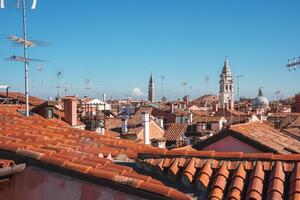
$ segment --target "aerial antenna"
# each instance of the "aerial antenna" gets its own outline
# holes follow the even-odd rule
[[[28,79],[29,74],[28,65],[29,65],[27,51],[27,46],[28,48],[27,41],[27,37],[26,18],[26,0],[22,0],[22,13],[23,31],[23,43],[22,41],[24,52],[24,56],[21,60],[23,61],[25,70],[25,91],[25,99],[26,105],[25,116],[27,116],[28,117],[30,113],[29,112],[29,92]],[[33,0],[32,2],[31,9],[35,9],[36,7],[37,0]],[[5,5],[4,0],[0,0],[0,8],[5,8]],[[19,8],[19,1],[17,0],[17,8]]]
[[[207,95],[209,93],[209,89],[208,88],[210,78],[207,74],[205,77],[206,86],[207,90]]]
[[[42,74],[40,75],[41,79],[41,86],[43,86],[44,82],[43,69],[43,65],[41,64],[37,64],[36,68],[38,73]]]
[[[63,74],[61,73],[63,72],[59,71],[56,73],[57,81],[57,92],[58,108],[58,117],[60,121],[61,119],[60,111],[61,107],[61,103],[60,88],[61,88],[60,83],[60,79],[61,79]]]
[[[163,100],[164,96],[164,81],[165,77],[163,74],[161,77],[161,97]]]
[[[86,78],[85,81],[85,89],[90,90],[91,88],[91,82],[92,84],[91,79],[87,78]]]
[[[188,84],[188,82],[187,81],[183,81],[182,84],[184,95],[185,97],[186,93],[186,87]]]
[[[291,70],[292,69],[296,70],[296,68],[300,66],[300,57],[299,55],[298,60],[295,59],[297,58],[289,59],[288,58],[288,62],[287,66],[290,72]]]

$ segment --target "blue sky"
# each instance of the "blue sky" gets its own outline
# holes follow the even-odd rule
[[[235,0],[226,1],[208,0],[108,0],[70,1],[53,0],[49,1],[39,0],[37,6],[37,10],[28,10],[28,34],[34,39],[52,42],[52,46],[29,49],[29,57],[49,60],[43,64],[43,71],[37,71],[37,63],[31,63],[30,68],[30,94],[46,97],[55,95],[57,82],[55,74],[59,71],[63,71],[62,84],[72,87],[67,94],[89,95],[96,97],[100,97],[102,93],[115,97],[120,98],[130,95],[133,88],[139,88],[146,94],[149,76],[152,71],[155,83],[157,98],[161,98],[161,76],[165,76],[164,83],[165,95],[170,99],[182,97],[184,93],[182,82],[187,80],[186,92],[195,98],[206,93],[218,93],[218,82],[225,57],[227,55],[234,75],[244,75],[240,82],[240,96],[252,97],[257,95],[258,88],[262,87],[266,96],[273,99],[275,91],[279,90],[287,97],[299,91],[300,69],[290,72],[285,67],[288,58],[300,56],[300,28],[299,24],[300,14],[299,9],[300,1],[260,0],[245,1]],[[0,40],[0,84],[6,83],[12,85],[12,90],[23,91],[24,75],[23,65],[1,60],[14,54],[22,56],[22,49],[13,47],[5,40]],[[21,34],[21,9],[0,9],[0,34]],[[85,79],[91,79],[90,91],[86,89]],[[207,85],[205,81],[206,76],[210,77]]]

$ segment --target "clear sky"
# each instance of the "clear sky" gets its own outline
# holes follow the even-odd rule
[[[274,92],[279,90],[287,97],[299,91],[300,77],[300,69],[289,72],[285,66],[288,58],[300,56],[300,28],[299,24],[300,14],[300,1],[264,0],[206,0],[90,0],[86,1],[72,0],[38,0],[37,10],[28,10],[28,32],[32,39],[52,42],[52,46],[46,47],[30,48],[29,57],[48,60],[44,63],[41,71],[36,70],[39,63],[31,63],[30,68],[30,94],[46,97],[55,95],[57,82],[55,74],[59,71],[63,72],[61,83],[70,87],[68,94],[88,95],[98,97],[105,93],[109,96],[121,98],[132,95],[132,90],[137,87],[146,95],[150,73],[152,72],[156,88],[156,96],[161,99],[161,77],[165,75],[164,84],[165,95],[170,99],[182,97],[185,92],[181,82],[188,82],[186,92],[194,98],[208,92],[217,94],[219,88],[218,83],[225,56],[227,56],[234,75],[245,75],[240,81],[240,96],[256,96],[259,87],[263,87],[264,94],[271,99],[275,97]],[[14,54],[22,56],[22,48],[11,47],[8,41],[1,39],[0,44],[0,84],[11,84],[12,90],[23,91],[24,75],[23,65],[2,60]],[[0,34],[22,34],[21,17],[21,10],[8,8],[0,10]],[[86,79],[91,80],[90,89],[86,89]],[[204,82],[206,76],[210,77],[208,83]],[[135,93],[141,93],[138,89],[134,89]]]

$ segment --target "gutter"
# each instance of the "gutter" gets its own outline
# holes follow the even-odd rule
[[[15,165],[11,167],[0,168],[0,177],[6,176],[13,175],[17,173],[21,172],[25,169],[26,165],[25,163],[21,164]]]

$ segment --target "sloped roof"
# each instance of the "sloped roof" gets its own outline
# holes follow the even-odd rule
[[[4,106],[0,105],[0,155],[5,152],[5,155],[12,155],[12,157],[21,157],[25,162],[38,163],[38,167],[45,166],[52,166],[63,170],[67,170],[70,176],[75,172],[85,178],[90,176],[116,184],[121,184],[132,189],[142,191],[171,199],[188,199],[186,195],[165,185],[159,181],[148,176],[137,173],[133,168],[116,164],[111,160],[125,159],[123,158],[135,159],[138,153],[150,150],[154,152],[162,150],[149,145],[139,144],[126,140],[116,139],[108,135],[99,135],[95,132],[85,131],[70,128],[58,123],[58,120],[48,120],[36,115],[25,117],[17,112],[18,106]]]
[[[196,116],[195,118],[194,116],[193,123],[207,123],[205,122],[210,123],[219,123],[219,121],[224,117],[220,116]]]
[[[286,112],[275,112],[277,113],[273,113],[268,117],[275,118],[286,118],[288,116],[300,116],[300,113],[296,113]]]
[[[25,103],[25,95],[23,93],[17,92],[9,92],[8,95],[9,98],[18,99],[20,102]],[[29,105],[34,106],[40,105],[40,104],[44,103],[44,100],[40,98],[33,96],[29,96]],[[6,97],[6,92],[0,92],[0,96],[2,97]]]
[[[300,153],[300,142],[290,137],[263,123],[257,122],[252,122],[248,123],[235,125],[230,126],[229,129],[230,130],[236,133],[242,134],[244,136],[250,139],[269,147],[279,153],[295,152]]]
[[[295,120],[288,126],[290,127],[296,127],[300,128],[300,116],[297,116]]]
[[[132,117],[128,119],[128,126],[136,125],[141,124],[142,124],[141,116],[143,112],[145,112],[151,114],[151,113],[153,109],[153,107],[147,106],[142,106],[144,107],[140,107]]]
[[[166,152],[164,155],[155,153],[150,154],[146,153],[139,155],[140,167],[156,174],[158,173],[171,180],[184,186],[188,188],[195,188],[194,193],[201,199],[213,199],[217,200],[228,199],[233,199],[237,200],[242,199],[286,199],[295,200],[300,198],[300,194],[298,185],[300,184],[300,154],[295,155],[281,155],[269,153],[260,153],[244,154],[241,152],[226,152],[177,150]]]
[[[263,123],[257,122],[250,122],[248,123],[233,125],[219,133],[211,137],[196,144],[195,148],[200,149],[213,143],[227,136],[231,136],[243,141],[250,145],[262,150],[265,152],[282,153],[286,154],[295,153],[300,153],[300,141],[297,140],[283,133],[278,131],[271,127]]]
[[[215,114],[215,116],[225,116],[227,119],[227,117],[236,116],[247,116],[247,113],[235,110],[221,109],[219,109]]]
[[[187,126],[186,124],[178,123],[171,123],[166,125],[166,129],[165,133],[163,137],[168,141],[175,141],[179,139],[180,139],[181,136],[183,136],[186,130]]]
[[[283,129],[282,132],[298,140],[300,140],[300,128],[285,128],[287,129]]]

